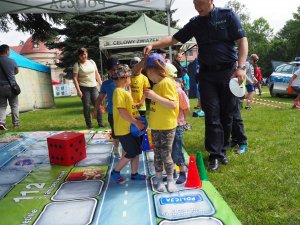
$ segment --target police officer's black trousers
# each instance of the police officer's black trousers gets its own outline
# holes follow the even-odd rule
[[[233,119],[231,137],[231,141],[239,145],[247,145],[247,138],[245,134],[243,121],[241,116],[240,109],[240,101],[244,101],[237,98],[237,106],[233,115]]]
[[[223,159],[226,153],[226,148],[229,144],[229,140],[232,126],[233,113],[234,113],[237,101],[235,96],[231,92],[229,88],[229,84],[230,78],[234,72],[234,68],[230,69],[226,69],[221,71],[200,71],[199,76],[199,88],[201,99],[201,104],[202,108],[205,113],[205,146],[206,150],[210,153],[209,159],[210,161],[216,158]]]

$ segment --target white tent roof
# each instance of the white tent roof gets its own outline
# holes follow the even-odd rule
[[[82,14],[94,12],[126,11],[149,10],[169,10],[174,1],[175,0],[1,0],[0,14],[27,13],[73,13]]]
[[[138,20],[129,26],[119,31],[105,36],[99,37],[99,49],[108,55],[122,59],[129,59],[135,56],[141,56],[142,53],[140,49],[133,49],[135,48],[143,48],[148,44],[156,41],[167,36],[175,34],[179,30],[174,28],[170,28],[170,34],[168,26],[159,23],[155,21],[143,14]],[[120,49],[122,48],[131,48],[132,50],[129,52],[107,53],[106,50],[115,49]],[[196,42],[194,38],[185,44],[186,47],[196,44]],[[178,45],[182,45],[180,42]]]
[[[151,19],[144,14],[138,19],[138,20],[129,26],[119,31],[109,35],[99,37],[100,50],[109,49],[129,48],[132,47],[143,47],[147,44],[158,40],[169,35],[168,26],[159,23]],[[179,30],[170,27],[170,35],[174,34]]]

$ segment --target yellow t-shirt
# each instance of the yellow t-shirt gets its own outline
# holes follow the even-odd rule
[[[113,111],[114,127],[114,131],[117,136],[125,135],[129,133],[130,133],[130,123],[121,116],[118,111],[118,108],[125,108],[129,114],[130,114],[135,118],[139,116],[138,112],[131,96],[130,93],[123,88],[116,88],[113,94]]]
[[[77,73],[78,75],[78,82],[80,86],[89,87],[93,87],[97,86],[96,75],[95,77],[95,72],[98,71],[95,62],[92,60],[88,60],[83,64],[76,62],[73,67],[73,73]]]
[[[158,130],[169,130],[174,128],[177,127],[177,120],[179,108],[178,98],[178,94],[176,88],[175,82],[169,78],[167,77],[166,77],[158,83],[153,86],[153,91],[160,96],[176,102],[177,107],[173,110],[166,108],[157,102],[152,101],[151,99],[150,109],[149,122],[149,126],[151,129]]]
[[[146,88],[150,88],[150,84],[148,79],[145,75],[141,74],[136,76],[131,76],[131,93],[134,103],[137,104],[141,99],[143,95],[145,87]],[[138,110],[142,111],[146,111],[146,106],[145,101],[144,101],[141,106]]]

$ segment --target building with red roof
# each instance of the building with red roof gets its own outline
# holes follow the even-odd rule
[[[44,42],[38,41],[33,41],[32,37],[29,37],[24,44],[25,45],[14,46],[10,46],[12,49],[25,57],[42,64],[50,67],[51,69],[51,76],[52,80],[56,83],[69,83],[69,81],[64,79],[64,77],[65,73],[64,73],[62,68],[57,67],[55,64],[59,62],[60,56],[61,51],[57,49],[48,49]]]

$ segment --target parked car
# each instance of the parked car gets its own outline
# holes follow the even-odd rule
[[[269,80],[269,90],[272,97],[278,97],[284,95],[289,95],[287,91],[288,85],[290,81],[290,80],[294,73],[300,66],[300,57],[296,57],[295,61],[289,63],[285,63],[276,67],[275,71],[270,75]]]

